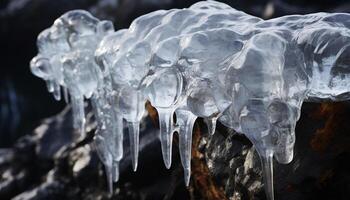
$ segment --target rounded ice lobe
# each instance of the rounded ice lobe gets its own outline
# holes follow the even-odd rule
[[[150,63],[151,66],[164,67],[171,67],[176,64],[178,59],[179,59],[179,55],[180,43],[179,38],[175,37],[170,38],[163,41],[158,44],[157,45],[153,53],[153,56]],[[178,49],[177,51],[175,50]]]
[[[52,73],[49,59],[40,56],[36,56],[31,60],[30,67],[31,71],[34,75],[43,79],[46,80],[50,79],[52,77]]]
[[[94,71],[96,75],[95,63],[92,61],[94,53],[101,39],[107,34],[113,32],[113,25],[109,22],[99,20],[86,11],[80,10],[73,10],[75,11],[70,11],[58,18],[51,27],[39,34],[37,43],[39,51],[37,56],[31,63],[35,74],[42,78],[40,72],[44,72],[45,69],[50,68],[50,71],[46,70],[46,73],[51,73],[46,75],[52,81],[68,89],[70,93],[74,90],[73,96],[84,95],[88,97],[93,93],[96,87],[91,87],[91,85],[97,85],[97,79],[90,77],[92,73],[88,71]],[[73,77],[78,78],[76,82],[78,89],[70,89],[72,78],[67,77],[68,74],[72,75],[72,73],[75,73]],[[38,68],[38,57],[42,58],[40,68]],[[47,59],[49,62],[43,65],[43,59]],[[83,86],[88,84],[88,89]],[[81,82],[80,80],[87,80]]]
[[[123,120],[126,120],[132,157],[133,170],[137,169],[139,134],[139,125],[145,112],[144,104],[147,100],[158,110],[161,147],[166,168],[171,167],[172,139],[175,130],[179,135],[180,153],[186,184],[190,182],[190,168],[192,132],[196,119],[201,116],[206,123],[210,134],[214,134],[217,121],[239,133],[246,135],[254,145],[261,158],[264,175],[266,192],[268,199],[274,199],[273,188],[273,158],[282,163],[290,163],[293,158],[295,138],[295,127],[300,115],[301,106],[304,101],[341,101],[350,99],[350,30],[350,15],[342,13],[331,14],[325,13],[286,16],[269,20],[264,20],[236,10],[225,4],[214,1],[201,1],[186,9],[175,9],[152,12],[134,20],[129,28],[113,32],[113,24],[108,21],[100,21],[85,11],[78,10],[68,12],[57,19],[51,27],[43,31],[38,37],[37,45],[40,53],[31,61],[32,73],[46,81],[49,91],[53,93],[56,99],[60,99],[60,88],[70,93],[75,119],[74,125],[84,131],[84,97],[91,100],[98,125],[95,138],[95,145],[107,172],[109,187],[112,191],[112,183],[119,178],[119,163],[123,154]],[[175,114],[177,119],[175,124],[173,118]]]
[[[152,83],[148,86],[147,91],[148,97],[153,106],[157,108],[168,108],[174,106],[179,100],[180,96],[182,92],[182,86],[183,82],[182,77],[176,69],[166,69],[160,73],[158,77],[154,79]]]
[[[216,105],[212,90],[214,90],[207,84],[209,83],[205,81],[201,81],[199,82],[194,84],[190,86],[191,88],[188,95],[187,100],[187,105],[190,111],[194,114],[199,117],[203,117],[204,118],[212,116],[219,113],[219,111]]]
[[[119,94],[122,98],[119,99],[119,106],[118,104],[119,111],[124,118],[125,119],[130,122],[140,122],[143,116],[144,111],[145,107],[143,103],[145,102],[145,98],[141,92],[133,90],[134,89],[129,87],[125,87],[121,89]]]

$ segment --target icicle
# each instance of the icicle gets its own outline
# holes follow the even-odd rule
[[[102,153],[107,152],[110,156],[112,160],[111,167],[109,164],[105,164],[106,171],[108,178],[108,183],[110,188],[111,182],[117,182],[119,178],[119,162],[122,157],[122,136],[123,130],[122,119],[119,118],[118,119],[114,109],[110,109],[114,102],[109,100],[111,100],[110,96],[107,96],[104,90],[99,90],[94,93],[91,99],[93,109],[94,113],[97,123],[96,137],[95,141],[103,140],[103,142],[99,142],[106,147],[100,147],[102,152],[100,156],[102,161],[106,163],[104,160],[107,156]],[[119,128],[114,128],[117,126]]]
[[[108,151],[108,147],[107,144],[105,140],[100,134],[99,129],[97,129],[95,135],[94,142],[97,154],[104,165],[105,168],[105,172],[107,177],[107,181],[109,192],[111,195],[113,192],[113,181],[116,176],[115,172],[116,166],[114,165],[113,167],[112,154]],[[113,176],[114,173],[114,178]]]
[[[113,166],[112,164],[113,168],[112,166],[112,172],[113,182],[117,182],[119,179],[119,162],[115,161],[113,161]]]
[[[142,118],[145,112],[145,100],[143,95],[141,91],[135,89],[130,87],[125,87],[120,90],[118,97],[118,101],[117,105],[120,113],[122,117],[126,120],[128,128],[129,137],[132,161],[134,171],[137,169],[139,145],[139,125]]]
[[[133,169],[135,172],[137,169],[138,162],[139,144],[139,129],[140,123],[138,122],[127,122],[128,128],[129,139],[130,145],[131,154]]]
[[[61,99],[61,89],[59,84],[55,82],[53,82],[53,95],[55,99],[55,100],[60,101]]]
[[[273,171],[273,151],[269,150],[261,150],[261,153],[259,153],[262,165],[262,167],[264,183],[265,192],[268,200],[274,200],[274,190]]]
[[[189,111],[180,109],[181,110],[176,110],[177,122],[177,123],[179,130],[179,146],[180,156],[183,168],[184,168],[184,177],[186,185],[187,187],[189,184],[191,172],[191,157],[192,137],[193,127],[197,117]]]
[[[62,87],[64,99],[67,104],[69,103],[69,94],[67,88],[63,87]]]
[[[205,118],[204,121],[206,124],[208,128],[208,132],[210,135],[214,135],[216,129],[216,125],[218,117],[216,116],[214,117]]]
[[[173,115],[174,111],[171,109],[169,109],[157,108],[159,118],[160,134],[161,148],[162,150],[163,160],[167,169],[171,167],[172,154],[172,150],[173,130]]]
[[[107,178],[108,190],[110,194],[113,194],[113,170],[111,165],[103,165],[105,166],[105,170],[106,172],[105,171]],[[119,172],[118,173],[119,175]]]
[[[53,81],[51,80],[46,80],[46,85],[49,92],[52,93],[54,90]]]
[[[84,101],[83,97],[71,96],[72,106],[73,114],[73,118],[74,122],[73,124],[74,128],[79,129],[80,133],[81,131],[81,136],[84,137],[85,135],[85,118],[84,105]]]
[[[115,145],[115,150],[114,148],[115,157],[114,159],[119,161],[122,159],[123,155],[123,121],[122,117],[120,117],[118,113],[115,113],[115,120],[113,124],[114,124],[114,130],[113,130]]]

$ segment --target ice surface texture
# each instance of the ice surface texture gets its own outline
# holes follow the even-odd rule
[[[273,156],[279,163],[289,163],[293,158],[293,151],[295,139],[295,128],[303,101],[340,101],[350,99],[350,40],[349,35],[350,15],[341,13],[333,14],[321,13],[306,15],[294,15],[268,20],[261,19],[236,10],[222,3],[211,1],[205,1],[194,4],[189,9],[177,9],[156,11],[135,19],[129,28],[114,32],[112,22],[98,20],[85,11],[70,11],[56,20],[52,27],[42,32],[38,38],[39,54],[31,61],[31,69],[34,74],[47,82],[49,91],[53,93],[56,99],[60,99],[60,88],[69,93],[73,108],[76,127],[84,131],[84,99],[91,99],[98,125],[94,143],[108,175],[109,187],[112,192],[112,182],[118,180],[118,163],[123,155],[123,123],[127,126],[134,170],[137,168],[139,132],[139,125],[145,112],[145,104],[147,100],[157,109],[159,117],[161,147],[165,164],[168,169],[171,165],[173,132],[178,132],[181,159],[184,170],[186,185],[190,182],[190,170],[192,131],[197,117],[204,118],[210,133],[214,134],[217,119],[226,126],[246,135],[254,145],[261,158],[264,174],[266,192],[269,199],[274,199],[273,190]],[[177,119],[176,124],[172,121],[175,113]]]

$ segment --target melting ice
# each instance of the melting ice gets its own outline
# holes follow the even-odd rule
[[[91,101],[98,125],[95,135],[94,143],[100,158],[104,165],[108,176],[109,190],[112,191],[112,183],[118,180],[118,164],[123,155],[123,120],[126,121],[132,155],[133,170],[137,169],[139,134],[139,125],[145,110],[145,104],[147,100],[158,110],[159,118],[161,147],[165,164],[168,169],[171,165],[173,132],[178,132],[181,160],[184,169],[185,183],[189,184],[190,170],[192,131],[197,117],[204,118],[210,133],[214,135],[217,119],[226,126],[246,135],[254,145],[261,158],[264,174],[266,192],[269,199],[274,199],[273,188],[273,156],[279,163],[289,163],[293,158],[293,150],[295,139],[295,125],[300,116],[301,102],[326,100],[339,101],[349,99],[350,77],[349,62],[350,48],[350,15],[341,13],[332,14],[322,13],[306,15],[294,15],[268,20],[261,19],[236,10],[222,3],[211,1],[204,1],[195,4],[188,8],[156,11],[135,19],[130,28],[115,31],[111,22],[98,20],[86,11],[78,10],[71,11],[58,18],[51,27],[43,31],[38,37],[37,45],[40,53],[31,60],[31,71],[37,76],[45,80],[49,90],[57,100],[61,100],[61,90],[67,100],[71,101],[74,117],[74,125],[84,133],[84,98]],[[175,114],[177,119],[176,125],[172,120]]]

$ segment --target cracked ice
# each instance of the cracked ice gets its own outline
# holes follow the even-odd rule
[[[184,168],[185,183],[189,184],[190,170],[192,130],[197,117],[204,118],[210,133],[214,134],[217,120],[238,132],[246,135],[254,145],[261,158],[264,174],[266,195],[273,200],[273,156],[279,163],[289,163],[293,158],[293,151],[295,139],[295,128],[303,101],[341,101],[349,99],[350,77],[349,59],[350,51],[350,15],[341,13],[332,14],[324,13],[287,16],[269,20],[264,20],[236,10],[222,3],[211,1],[204,1],[195,4],[188,8],[156,11],[137,18],[128,29],[114,31],[113,24],[109,21],[101,21],[85,11],[79,10],[70,11],[58,18],[51,27],[43,31],[38,37],[37,44],[40,53],[31,60],[31,69],[34,74],[46,81],[48,89],[57,100],[61,100],[61,89],[66,101],[71,101],[74,117],[74,126],[84,134],[84,100],[91,101],[98,125],[95,134],[94,143],[99,156],[105,167],[110,191],[112,191],[112,183],[117,181],[119,176],[118,165],[123,156],[123,120],[126,121],[132,155],[133,170],[137,169],[139,134],[139,126],[145,111],[145,102],[149,101],[157,110],[159,117],[161,146],[164,162],[168,169],[171,165],[171,154],[173,133],[178,131],[181,161]],[[172,122],[175,114],[178,122]]]

